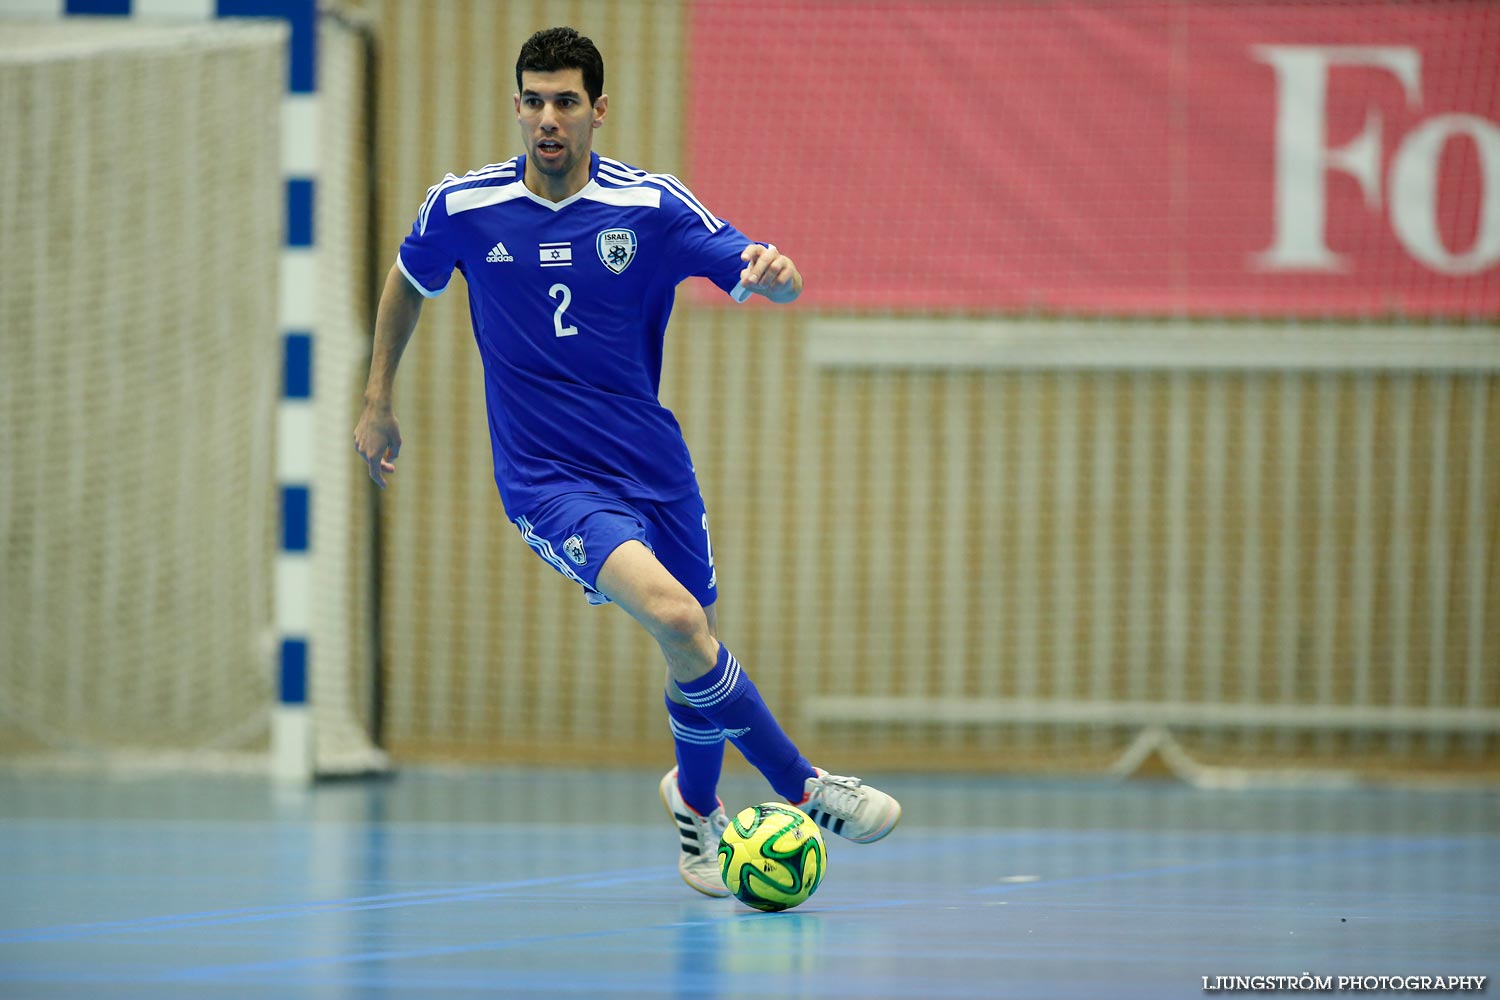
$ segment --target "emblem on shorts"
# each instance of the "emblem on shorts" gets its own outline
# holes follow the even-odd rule
[[[597,237],[596,245],[599,256],[604,265],[616,274],[622,273],[635,257],[637,248],[636,234],[630,229],[611,229],[600,232]]]
[[[580,535],[574,534],[564,541],[563,547],[568,556],[578,565],[584,565],[587,559],[584,544]]]

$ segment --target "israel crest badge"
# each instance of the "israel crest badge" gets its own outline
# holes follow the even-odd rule
[[[637,241],[635,233],[628,229],[611,229],[600,232],[597,237],[596,244],[599,257],[603,264],[616,274],[622,273],[635,257],[637,249]]]
[[[568,556],[577,564],[581,566],[586,564],[587,559],[583,540],[579,534],[574,534],[564,541],[563,547]]]

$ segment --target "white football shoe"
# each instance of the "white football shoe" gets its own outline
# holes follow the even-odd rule
[[[823,828],[857,843],[871,843],[888,835],[901,818],[901,806],[895,798],[862,782],[859,778],[829,774],[821,768],[815,768],[816,775],[806,780],[804,800],[795,804]]]
[[[686,803],[679,791],[677,781],[677,768],[673,767],[662,779],[659,788],[662,802],[677,827],[681,839],[678,866],[681,877],[691,888],[711,897],[725,897],[730,894],[723,881],[718,858],[719,840],[730,823],[721,800],[713,812],[705,817]]]

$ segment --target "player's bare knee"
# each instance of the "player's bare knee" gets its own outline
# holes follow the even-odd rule
[[[650,603],[645,616],[648,629],[658,642],[666,646],[687,647],[697,644],[708,631],[708,622],[701,606],[685,593],[681,595],[668,595],[660,597]]]

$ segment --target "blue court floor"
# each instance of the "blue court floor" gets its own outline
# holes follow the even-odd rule
[[[1500,976],[1500,796],[1485,792],[1369,790],[1201,792],[1170,784],[899,777],[879,782],[904,801],[904,822],[886,841],[861,847],[831,838],[828,877],[813,899],[795,911],[769,915],[693,893],[675,876],[675,835],[656,797],[657,772],[407,771],[389,780],[327,784],[294,793],[248,777],[112,779],[0,772],[0,998],[434,998],[438,997],[843,998],[1204,998],[1203,976]],[[734,774],[722,790],[735,807],[772,798],[760,779]]]

